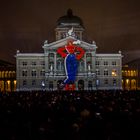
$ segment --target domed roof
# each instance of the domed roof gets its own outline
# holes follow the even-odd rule
[[[74,24],[83,26],[83,23],[80,17],[76,16],[74,16],[72,10],[70,9],[67,10],[67,15],[60,17],[57,21],[57,25],[60,26],[58,25],[63,25],[68,24],[66,25],[70,24]]]

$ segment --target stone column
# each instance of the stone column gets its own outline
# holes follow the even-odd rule
[[[87,80],[84,80],[84,90],[87,90],[88,89],[88,79],[86,77]]]
[[[54,74],[56,74],[56,56],[57,56],[56,52],[54,52]]]
[[[84,59],[85,60],[84,63],[85,61],[84,66],[85,66],[84,71],[87,72],[87,62],[86,58],[86,54],[85,52]]]
[[[76,80],[75,83],[75,90],[78,90],[78,80]]]
[[[46,53],[45,56],[45,70],[47,73],[49,69],[47,68],[49,68],[48,61],[48,55],[50,54]]]
[[[57,80],[54,80],[53,85],[53,90],[57,90]]]

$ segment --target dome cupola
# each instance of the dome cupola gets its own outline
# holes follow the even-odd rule
[[[67,11],[67,15],[65,15],[61,17],[57,20],[57,26],[69,26],[67,25],[71,26],[69,25],[73,26],[76,25],[83,26],[83,23],[80,17],[76,16],[73,15],[72,9],[68,9]]]
[[[73,33],[77,39],[83,40],[82,39],[82,37],[84,29],[83,23],[80,17],[73,15],[73,13],[71,9],[68,9],[67,12],[67,14],[63,16],[60,17],[57,21],[57,25],[55,29],[56,39],[57,40],[65,38],[67,35],[68,31],[72,29]]]

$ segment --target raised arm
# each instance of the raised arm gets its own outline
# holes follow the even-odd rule
[[[57,49],[57,53],[59,53],[64,59],[67,55],[68,54],[64,51],[66,51],[65,48],[66,47],[61,47]]]
[[[76,47],[76,51],[79,53],[76,55],[77,60],[79,60],[84,56],[85,52],[83,49],[84,48],[78,47]]]

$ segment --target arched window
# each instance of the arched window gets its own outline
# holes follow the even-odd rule
[[[137,80],[133,79],[131,81],[131,90],[136,90],[136,81]]]
[[[132,69],[131,71],[131,75],[133,78],[134,74],[134,71]]]
[[[56,66],[58,71],[60,71],[64,72],[64,60],[62,59],[58,59],[57,62]]]
[[[62,89],[61,83],[63,83],[63,80],[58,80],[57,83],[57,89],[60,90]]]
[[[11,86],[9,85],[11,85],[11,81],[9,80],[7,81],[6,82],[6,91],[10,91],[11,90]]]
[[[12,78],[12,71],[9,71],[8,76],[10,78]]]
[[[49,90],[53,90],[53,81],[49,81]]]
[[[125,89],[128,90],[130,89],[130,80],[128,79],[126,79],[125,84]]]
[[[4,76],[6,77],[4,78],[8,78],[8,71],[6,71]]]
[[[135,70],[134,71],[134,76],[137,76],[137,74]]]
[[[54,57],[54,53],[49,53],[49,58],[53,58]]]
[[[4,91],[5,89],[4,85],[5,86],[3,79],[1,82],[0,80],[0,91]]]
[[[88,61],[87,64],[87,70],[90,71],[91,71],[92,68],[91,61]]]
[[[50,65],[50,63],[54,63],[54,53],[49,53],[48,59],[49,63]]]
[[[14,82],[14,89],[13,87],[14,91],[16,91],[17,83],[17,81],[16,80],[12,81]]]
[[[12,70],[11,75],[12,78],[16,77],[16,75],[15,71],[13,71]]]
[[[5,74],[4,70],[3,72],[2,70],[2,76],[0,77],[4,78]]]
[[[78,83],[78,89],[80,90],[84,90],[84,81],[83,80],[79,80]]]
[[[128,76],[128,74],[126,70],[125,71],[125,76]]]
[[[61,68],[61,61],[57,61],[57,70],[59,70],[60,72]]]
[[[131,76],[130,70],[128,70],[128,75],[126,76]]]
[[[79,63],[79,68],[78,66],[79,71],[83,71],[84,69],[84,61],[82,59]]]
[[[92,57],[91,53],[87,53],[86,56],[86,61],[89,62],[87,61],[91,62],[92,61]]]
[[[122,86],[124,90],[124,80],[122,78]]]

